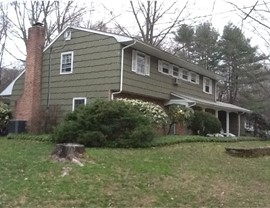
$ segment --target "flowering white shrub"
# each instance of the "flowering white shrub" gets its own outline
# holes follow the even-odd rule
[[[5,103],[0,102],[0,134],[4,133],[6,130],[8,121],[10,120],[11,116],[11,111],[8,105],[4,104]]]
[[[179,122],[188,122],[191,118],[194,112],[193,109],[185,107],[186,106],[176,105],[172,105],[168,107],[170,108],[169,109],[168,114],[172,123]]]
[[[146,116],[149,118],[152,124],[160,126],[168,123],[168,120],[169,118],[167,114],[164,109],[160,106],[156,104],[150,102],[146,102],[141,100],[135,99],[117,99],[118,101],[122,101],[135,107]]]

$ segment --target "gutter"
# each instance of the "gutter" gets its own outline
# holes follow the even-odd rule
[[[135,39],[133,43],[122,48],[121,55],[121,65],[120,80],[120,84],[119,91],[115,92],[114,91],[111,95],[111,100],[114,100],[114,95],[119,94],[123,91],[123,80],[124,64],[124,50],[130,47],[135,44],[136,44],[137,41]]]

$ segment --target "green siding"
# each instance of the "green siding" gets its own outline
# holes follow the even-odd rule
[[[88,103],[97,98],[105,99],[109,99],[109,94],[110,90],[118,91],[120,79],[121,44],[112,37],[105,36],[77,30],[73,30],[71,40],[65,42],[62,34],[52,45],[51,62],[50,91],[49,88],[49,63],[50,49],[46,50],[43,55],[43,59],[41,97],[41,102],[42,106],[46,106],[47,102],[48,92],[50,92],[50,105],[59,105],[64,112],[69,112],[72,108],[72,97],[86,97]],[[158,72],[158,58],[151,56],[151,62],[150,77],[139,75],[131,71],[132,57],[132,49],[128,47],[125,51],[123,89],[124,93],[133,93],[145,96],[149,96],[160,99],[169,99],[172,92],[209,100],[214,100],[214,94],[210,95],[203,93],[203,76],[200,76],[200,83],[199,85],[184,81],[176,87],[174,83],[175,78]],[[73,74],[60,74],[60,69],[61,53],[70,51],[73,51]],[[14,86],[11,105],[14,107],[15,102],[23,92],[24,75],[17,80]],[[213,92],[215,91],[213,81]]]
[[[15,83],[13,87],[11,99],[10,97],[10,103],[11,107],[13,110],[14,113],[15,104],[16,102],[20,97],[23,93],[24,87],[25,74],[23,74],[23,75],[19,77],[19,78]]]
[[[62,110],[65,112],[71,111],[72,107],[72,97],[86,97],[88,103],[97,98],[108,99],[110,90],[119,90],[120,70],[120,57],[121,47],[119,43],[113,38],[81,31],[73,30],[71,40],[67,41],[64,41],[62,36],[59,37],[57,41],[52,45],[53,49],[51,55],[51,70],[50,93],[50,105],[60,105]],[[49,56],[50,50],[48,49],[44,52],[43,61],[42,84],[42,98],[41,102],[44,107],[47,103],[48,85],[49,63]],[[60,69],[61,53],[70,51],[73,51],[73,74],[60,74]]]
[[[213,89],[213,94],[211,95],[207,94],[203,92],[203,77],[204,76],[200,75],[200,84],[194,84],[190,82],[182,80],[180,84],[177,86],[174,85],[175,78],[158,72],[158,58],[154,57],[149,54],[151,58],[150,69],[150,76],[145,76],[137,74],[131,70],[132,66],[132,49],[130,48],[125,50],[124,65],[124,79],[123,91],[131,92],[154,97],[165,99],[169,99],[172,92],[177,94],[177,93],[198,98],[203,99],[210,100],[214,101],[214,91],[215,93],[214,80],[212,85]]]

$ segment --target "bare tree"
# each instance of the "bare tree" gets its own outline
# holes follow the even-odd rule
[[[7,34],[8,28],[9,26],[9,22],[5,15],[7,12],[8,7],[2,3],[0,3],[0,86],[2,86],[1,78],[2,78],[3,59],[3,58],[6,46]]]
[[[16,78],[21,71],[18,69],[9,69],[4,67],[2,68],[1,69],[1,77],[0,92],[1,92]]]
[[[83,15],[84,15],[87,10],[87,7],[81,6],[78,2],[72,1],[30,1],[24,0],[22,1],[14,1],[10,3],[10,5],[13,11],[13,16],[6,13],[6,16],[11,23],[11,27],[9,35],[11,40],[18,39],[22,40],[26,49],[27,39],[27,29],[36,22],[40,22],[44,25],[46,33],[46,45],[50,43],[54,37],[62,31],[66,26],[70,25],[74,25],[79,26]],[[17,45],[18,50],[23,54],[25,54],[25,50],[21,50]]]
[[[165,2],[158,4],[157,1],[148,1],[145,3],[139,0],[137,6],[134,6],[133,1],[129,1],[132,9],[132,12],[136,21],[136,23],[139,29],[139,36],[141,40],[151,45],[158,47],[160,46],[162,42],[172,30],[175,26],[179,24],[181,15],[187,6],[188,0],[184,5],[180,11],[174,9],[176,2],[173,3],[168,6],[165,6]],[[158,28],[159,24],[170,13],[175,14],[173,18],[167,23],[165,27],[161,28],[161,27]]]

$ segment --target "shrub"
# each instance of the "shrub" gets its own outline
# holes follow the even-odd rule
[[[202,112],[196,111],[192,117],[190,127],[194,134],[199,135],[205,136],[208,134],[219,133],[221,129],[221,124],[219,120],[215,116],[211,114],[206,112]]]
[[[170,105],[168,109],[168,115],[170,120],[169,131],[168,129],[168,134],[170,133],[171,129],[175,123],[181,122],[189,124],[191,119],[194,112],[193,109],[180,105],[174,104],[172,105]]]
[[[97,100],[89,105],[78,108],[73,112],[67,115],[64,121],[54,130],[53,137],[56,141],[61,143],[72,142],[77,142],[89,147],[135,147],[142,146],[153,139],[154,135],[150,120],[137,110],[130,105],[126,105],[124,102],[112,101],[105,101]]]
[[[184,106],[173,104],[175,105],[170,105],[168,110],[168,114],[170,119],[172,123],[181,122],[188,122],[191,118],[193,114],[193,109]]]
[[[141,100],[135,99],[118,99],[118,101],[121,101],[125,103],[133,106],[144,115],[149,118],[151,123],[154,125],[161,126],[167,124],[168,122],[169,117],[168,116],[164,109],[160,106],[151,102],[146,102]]]
[[[7,133],[7,126],[9,121],[11,117],[11,111],[8,105],[1,102],[0,103],[0,135],[3,135]]]

